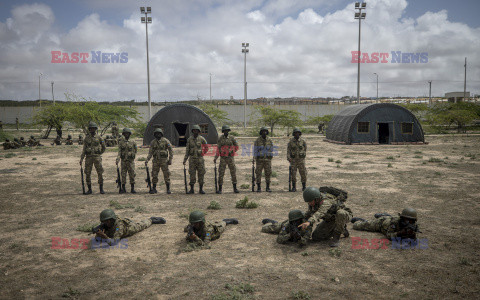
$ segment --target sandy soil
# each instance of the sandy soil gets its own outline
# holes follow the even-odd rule
[[[233,195],[228,169],[222,196],[214,194],[213,157],[207,157],[206,195],[184,195],[182,158],[186,149],[177,147],[171,169],[173,194],[166,196],[164,184],[160,186],[159,195],[147,194],[143,161],[137,162],[137,195],[119,195],[115,183],[116,175],[115,166],[116,148],[109,148],[103,156],[106,195],[99,195],[94,171],[94,195],[82,196],[78,161],[81,151],[79,146],[49,146],[32,149],[0,151],[0,215],[2,220],[0,239],[0,298],[63,298],[99,299],[109,297],[141,299],[148,298],[163,299],[238,299],[225,296],[234,293],[225,286],[253,285],[254,293],[236,294],[246,298],[267,299],[305,299],[337,298],[426,299],[451,298],[476,299],[480,291],[479,259],[480,197],[480,136],[427,136],[428,145],[345,146],[325,143],[319,135],[307,135],[308,151],[308,185],[318,186],[329,185],[349,191],[348,203],[356,216],[371,217],[377,212],[397,213],[409,205],[417,209],[422,233],[418,237],[428,239],[428,249],[405,250],[383,249],[352,249],[351,238],[342,238],[338,253],[331,252],[327,243],[313,243],[302,249],[294,245],[278,245],[274,236],[260,232],[262,218],[285,219],[290,209],[306,209],[301,192],[288,193],[288,169],[285,157],[287,138],[274,139],[279,148],[279,156],[273,159],[273,169],[277,174],[272,183],[273,193],[251,193],[249,189]],[[112,200],[133,208],[116,209],[118,215],[136,220],[152,216],[161,216],[167,219],[167,225],[155,225],[129,238],[127,249],[51,249],[52,237],[71,239],[92,238],[87,233],[76,230],[79,225],[98,222],[99,211],[109,207]],[[187,222],[186,216],[194,209],[203,209],[210,221],[236,216],[241,224],[229,227],[220,239],[212,243],[211,249],[185,252],[183,227]],[[237,159],[239,185],[250,184],[251,165],[249,157],[240,155]],[[246,196],[260,205],[257,209],[235,209],[235,202]],[[381,234],[354,231],[349,223],[351,237],[381,238]],[[212,199],[218,201],[222,207],[219,211],[206,209]],[[148,149],[141,148],[137,158],[145,158]],[[245,144],[253,143],[253,138],[240,138],[239,142]]]

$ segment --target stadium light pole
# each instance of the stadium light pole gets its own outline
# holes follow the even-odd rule
[[[55,105],[54,90],[54,81],[51,81],[52,95],[53,105]]]
[[[41,98],[40,85],[40,80],[42,75],[43,77],[43,73],[39,73],[38,80],[38,93],[39,105],[41,108]]]
[[[372,74],[376,75],[376,86],[377,84],[376,89],[376,103],[378,103],[378,77],[379,77],[377,73],[374,73]]]
[[[140,7],[141,14],[145,14],[145,17],[141,17],[141,23],[145,23],[146,31],[146,41],[147,61],[147,76],[148,96],[148,106],[149,120],[152,118],[151,107],[150,84],[149,67],[149,60],[148,39],[148,28],[147,24],[152,23],[152,18],[147,15],[151,13],[151,7]]]
[[[361,55],[360,50],[361,28],[361,20],[366,18],[366,13],[362,13],[362,9],[366,9],[366,2],[356,2],[355,5],[355,9],[359,11],[355,13],[355,19],[359,19],[359,27],[358,48],[358,61],[357,82],[357,104],[360,104],[360,53]]]
[[[246,72],[246,60],[247,54],[249,51],[248,46],[249,48],[249,43],[242,43],[242,48],[243,46],[242,53],[244,53],[244,129],[246,129],[246,113],[247,95],[247,91]]]
[[[210,101],[213,105],[212,98],[212,91],[211,87],[212,73],[209,73],[210,77]]]

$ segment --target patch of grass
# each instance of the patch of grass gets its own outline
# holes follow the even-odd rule
[[[396,159],[392,156],[387,156],[386,159],[392,160]]]
[[[340,164],[343,162],[340,160],[336,160],[335,163]]]
[[[293,291],[291,295],[291,299],[300,300],[310,300],[311,298],[310,294],[308,292],[304,291]]]
[[[254,299],[253,295],[254,291],[254,287],[251,284],[247,283],[242,283],[235,285],[234,285],[227,283],[224,288],[228,291],[226,293],[222,293],[214,295],[212,295],[210,299],[215,300],[235,300],[250,299]]]
[[[421,159],[424,157],[420,155],[415,155],[414,158]]]
[[[10,245],[9,248],[9,249],[14,250],[12,249],[17,249],[21,246],[18,244],[14,243]]]
[[[340,164],[337,164],[336,168],[340,168]]]
[[[118,152],[118,150],[116,146],[115,148],[109,147],[111,148],[106,148],[106,151],[104,152]]]
[[[138,161],[146,161],[146,158],[145,157],[141,157],[136,160]]]
[[[392,168],[393,167],[391,163],[388,163],[387,167],[390,168]]]
[[[328,158],[328,162],[334,162],[334,159],[332,158]]]
[[[233,136],[239,136],[239,133],[235,131],[230,131],[230,133],[229,134]]]
[[[209,207],[208,205],[207,209],[217,210],[221,209],[221,208],[220,204],[216,201],[211,201]]]
[[[473,154],[469,153],[464,155],[466,156],[464,157],[470,157],[471,160],[475,160],[476,158],[476,154]]]
[[[9,158],[17,156],[17,154],[15,153],[8,153],[4,155],[5,158]]]
[[[464,266],[472,266],[472,264],[467,258],[463,257],[461,258],[460,259],[460,264]]]
[[[32,160],[37,160],[37,158],[35,157],[33,157]]]
[[[252,201],[250,203],[248,197],[249,196],[245,196],[244,198],[236,202],[236,208],[244,208],[251,209],[259,207],[257,203]]]
[[[272,171],[271,176],[272,178],[276,178],[278,175],[276,171]]]
[[[146,211],[145,207],[141,206],[137,206],[134,211],[137,212],[142,213]]]
[[[342,250],[335,248],[334,249],[330,249],[329,252],[329,253],[331,256],[339,258],[341,256],[342,252]]]
[[[435,171],[434,174],[436,176],[442,176],[442,173],[437,171]]]
[[[99,225],[97,222],[97,224],[85,223],[87,224],[79,225],[76,230],[78,231],[85,232],[91,232],[93,228]]]
[[[250,187],[250,185],[248,184],[241,184],[240,187],[240,189],[249,189]]]
[[[308,169],[313,169],[314,170],[319,169],[317,167],[313,166],[312,167],[308,167]]]
[[[134,208],[135,206],[133,204],[129,203],[123,205],[119,203],[120,202],[114,200],[110,200],[110,204],[109,204],[110,206],[115,208],[116,209]]]
[[[68,290],[62,294],[63,299],[64,298],[68,298],[77,297],[80,295],[80,292],[77,290],[72,289],[71,287],[68,287]]]
[[[443,162],[443,160],[438,158],[432,157],[430,158],[429,158],[428,162],[438,163]]]
[[[302,252],[301,255],[304,256],[309,256],[309,253],[307,252]]]

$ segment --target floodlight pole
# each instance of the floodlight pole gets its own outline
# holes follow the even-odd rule
[[[210,101],[213,105],[212,98],[212,92],[211,85],[212,73],[209,73],[210,77]]]
[[[358,60],[357,81],[357,104],[360,104],[360,53],[360,48],[361,28],[361,19],[365,19],[366,13],[362,13],[362,9],[366,9],[366,2],[361,2],[363,3],[356,2],[355,5],[355,9],[359,11],[355,13],[355,19],[359,19],[359,27],[358,48]]]
[[[463,100],[465,103],[466,99],[466,85],[467,69],[467,57],[465,57],[465,62],[464,66],[465,70],[464,77],[464,95]]]
[[[379,77],[377,73],[373,73],[375,76],[376,74],[376,103],[378,103],[378,77]]]
[[[53,105],[55,105],[54,91],[53,87],[54,89],[54,81],[51,81],[52,95]]]
[[[38,91],[39,97],[38,95],[39,103],[40,108],[41,106],[41,99],[40,84],[40,79],[43,74],[41,72],[38,77]]]
[[[145,13],[145,17],[141,17],[141,23],[145,23],[146,29],[146,41],[147,61],[147,76],[148,96],[148,107],[149,121],[152,117],[151,106],[150,85],[149,66],[149,58],[148,37],[148,23],[152,23],[152,18],[147,16],[150,12],[151,14],[151,7],[140,7],[141,13]]]
[[[432,81],[428,81],[429,83],[429,105],[432,105],[431,92],[431,87]]]
[[[246,113],[247,95],[247,90],[246,71],[246,56],[249,51],[248,46],[249,48],[249,43],[242,43],[242,48],[243,46],[242,53],[244,53],[244,129],[246,129]]]

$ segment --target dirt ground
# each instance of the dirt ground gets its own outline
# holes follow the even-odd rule
[[[48,146],[31,149],[0,150],[0,214],[1,218],[0,251],[0,298],[9,299],[35,298],[50,299],[66,297],[85,299],[125,298],[136,299],[314,299],[329,298],[431,299],[448,298],[477,299],[480,289],[479,241],[480,227],[480,136],[427,136],[428,145],[366,145],[349,146],[326,143],[320,135],[305,135],[308,146],[308,185],[318,186],[330,185],[349,191],[348,205],[357,216],[370,218],[377,212],[399,213],[404,207],[415,207],[419,214],[420,238],[428,239],[428,249],[403,250],[389,249],[352,249],[352,238],[342,238],[339,251],[332,251],[327,242],[313,243],[302,249],[294,245],[278,245],[275,236],[261,233],[261,219],[269,217],[280,221],[286,219],[289,209],[306,209],[301,192],[288,193],[288,168],[285,156],[287,137],[273,140],[279,147],[279,156],[273,159],[273,169],[277,175],[273,180],[271,193],[253,193],[249,190],[241,190],[241,194],[233,194],[228,169],[225,177],[224,194],[214,195],[213,157],[206,157],[206,195],[184,195],[182,159],[186,148],[175,148],[172,168],[172,195],[165,195],[165,185],[160,186],[158,195],[147,194],[143,161],[137,161],[137,194],[119,195],[115,185],[116,173],[115,166],[116,148],[109,148],[103,156],[106,195],[99,195],[95,171],[92,175],[94,195],[81,195],[79,157],[82,149],[78,146]],[[130,207],[115,210],[118,215],[136,220],[152,216],[166,217],[167,225],[155,225],[129,238],[127,249],[51,249],[53,236],[68,239],[92,238],[89,234],[76,230],[79,225],[98,223],[99,211],[110,207],[111,200]],[[239,218],[240,225],[229,226],[220,239],[213,242],[211,248],[186,252],[183,229],[190,211],[200,209],[207,213],[207,220],[220,220],[227,217]],[[239,184],[250,184],[251,165],[250,158],[241,154],[236,159]],[[236,209],[234,203],[246,196],[260,205],[255,209]],[[354,231],[349,223],[350,237],[382,238],[380,233]],[[206,209],[212,199],[220,202],[221,210]],[[252,144],[254,138],[238,138],[240,144]],[[137,157],[145,159],[148,149],[141,148]]]

